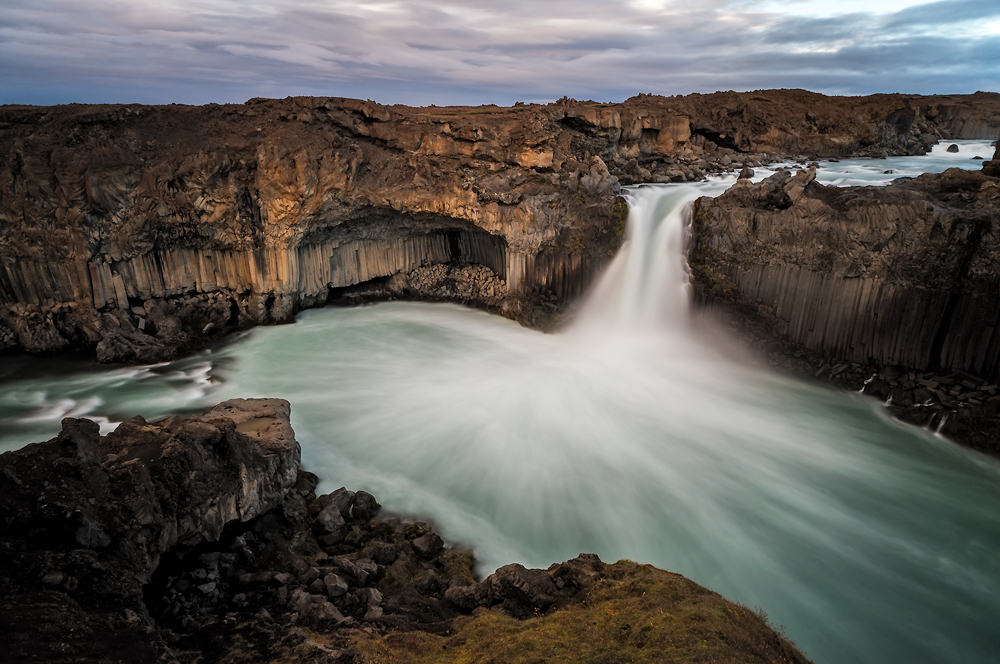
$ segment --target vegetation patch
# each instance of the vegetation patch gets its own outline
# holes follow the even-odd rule
[[[471,617],[455,620],[453,633],[442,637],[421,632],[394,633],[383,636],[360,634],[352,644],[369,662],[383,664],[438,662],[534,664],[544,662],[609,664],[615,662],[708,662],[749,664],[771,662],[801,663],[809,661],[787,640],[768,625],[766,617],[703,588],[681,576],[626,560],[606,567],[583,593],[543,614],[520,620],[481,607]]]

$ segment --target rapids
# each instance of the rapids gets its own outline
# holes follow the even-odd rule
[[[53,436],[63,416],[102,417],[105,430],[136,412],[150,419],[171,413],[193,412],[229,397],[273,396],[289,399],[305,466],[325,479],[321,491],[343,486],[372,491],[390,511],[428,515],[449,539],[474,547],[484,574],[509,561],[542,567],[590,551],[608,561],[629,558],[679,572],[727,597],[764,610],[815,662],[995,662],[1000,651],[1000,463],[957,447],[930,432],[892,421],[877,401],[775,374],[735,359],[739,354],[690,318],[684,254],[685,204],[695,196],[720,192],[733,176],[694,186],[634,187],[626,244],[566,332],[547,336],[497,317],[451,305],[404,303],[303,312],[294,325],[255,329],[201,355],[154,367],[105,368],[70,359],[5,358],[0,373],[0,421],[3,450]],[[901,160],[847,160],[820,168],[821,180],[860,179],[871,185],[914,170],[940,170],[957,162],[954,154],[909,166]],[[971,149],[993,154],[987,144],[964,142]]]

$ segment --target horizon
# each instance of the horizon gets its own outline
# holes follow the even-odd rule
[[[183,106],[196,108],[212,106],[234,106],[245,105],[255,101],[283,101],[300,98],[327,99],[347,99],[370,102],[386,107],[399,106],[411,108],[480,108],[484,107],[513,108],[524,106],[544,106],[558,104],[565,96],[545,102],[514,102],[510,104],[483,103],[479,104],[431,104],[414,105],[399,103],[393,104],[381,102],[377,99],[316,94],[317,95],[290,95],[283,97],[252,97],[244,101],[192,103],[173,102],[155,103],[131,102],[68,102],[53,104],[0,103],[0,107],[53,108],[69,106]],[[832,98],[856,98],[861,99],[881,96],[920,97],[969,97],[979,94],[1000,96],[1000,92],[979,90],[967,93],[943,93],[923,94],[904,92],[878,92],[867,94],[828,94],[800,88],[761,88],[750,90],[719,90],[711,92],[692,92],[684,94],[664,95],[642,92],[636,93],[620,101],[607,101],[567,98],[570,103],[610,105],[621,105],[635,98],[643,96],[660,97],[666,99],[683,98],[695,95],[708,96],[719,94],[745,94],[788,91],[810,93]]]
[[[1000,90],[1000,4],[969,0],[844,0],[833,5],[817,0],[708,0],[694,5],[678,0],[629,0],[611,5],[580,0],[465,2],[454,0],[408,0],[352,3],[341,0],[281,0],[275,3],[242,3],[226,0],[123,3],[119,0],[11,0],[0,12],[0,104],[44,106],[73,103],[204,105],[242,103],[250,99],[307,96],[370,99],[386,105],[467,106],[551,103],[561,96],[617,104],[640,92],[663,95],[798,88],[831,96],[867,96],[872,94],[951,95]]]

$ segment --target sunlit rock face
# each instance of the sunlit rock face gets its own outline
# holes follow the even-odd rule
[[[254,99],[244,105],[4,107],[0,112],[0,348],[39,352],[92,346],[102,361],[159,361],[234,329],[288,321],[300,309],[328,302],[402,298],[458,301],[493,310],[540,329],[557,326],[567,305],[583,292],[621,243],[626,208],[617,197],[619,182],[692,180],[706,173],[787,156],[918,152],[935,137],[965,137],[1000,126],[1000,95],[935,98],[884,96],[842,101],[796,90],[667,98],[642,95],[619,105],[564,100],[547,106],[412,108],[333,98]]]
[[[441,293],[533,322],[537,303],[544,308],[580,291],[617,246],[625,208],[616,202],[617,183],[598,156],[555,156],[552,119],[535,113],[527,124],[519,113],[459,112],[451,119],[346,100],[300,99],[225,107],[79,107],[7,110],[3,148],[5,166],[0,177],[3,260],[0,283],[4,345],[38,352],[94,344],[102,361],[159,361],[204,337],[255,324],[288,321],[298,309],[326,302],[332,292],[399,274],[388,293],[434,299]],[[455,268],[435,281],[424,274],[431,264]],[[466,264],[488,269],[487,276],[463,268]]]

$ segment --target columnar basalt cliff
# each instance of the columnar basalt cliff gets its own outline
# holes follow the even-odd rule
[[[577,650],[566,655],[577,662],[625,653],[643,659],[668,651],[679,660],[708,656],[718,662],[807,662],[806,658],[755,614],[675,574],[625,561],[609,566],[591,554],[541,570],[512,563],[477,584],[471,553],[450,546],[424,521],[385,514],[373,495],[344,488],[316,497],[317,477],[301,469],[287,402],[275,398],[225,401],[204,416],[148,423],[137,416],[103,438],[90,420],[67,419],[56,439],[0,455],[0,638],[4,662],[306,662],[425,661],[428,652],[435,661],[469,661],[468,643],[497,661],[513,661],[524,649],[523,623],[537,641],[557,625],[562,644],[568,633]]]
[[[789,156],[917,153],[939,137],[977,137],[1000,127],[1000,96],[827,98],[800,90],[665,98],[643,95],[618,105],[564,100],[544,107],[412,108],[333,98],[258,100],[231,106],[125,106],[3,107],[0,111],[0,350],[50,351],[93,346],[102,361],[157,361],[233,329],[289,320],[297,310],[334,300],[347,302],[402,297],[466,302],[545,328],[556,324],[566,304],[579,295],[620,244],[626,210],[617,195],[619,182],[680,181]]]
[[[979,172],[953,169],[941,174],[901,180],[885,187],[830,188],[815,182],[815,170],[783,171],[756,185],[744,179],[716,199],[701,198],[695,204],[691,264],[701,305],[739,317],[741,330],[787,342],[771,346],[781,358],[797,357],[798,369],[835,378],[858,389],[868,380],[867,392],[889,399],[896,414],[916,423],[932,425],[966,443],[997,454],[1000,425],[1000,239],[1000,181]]]

